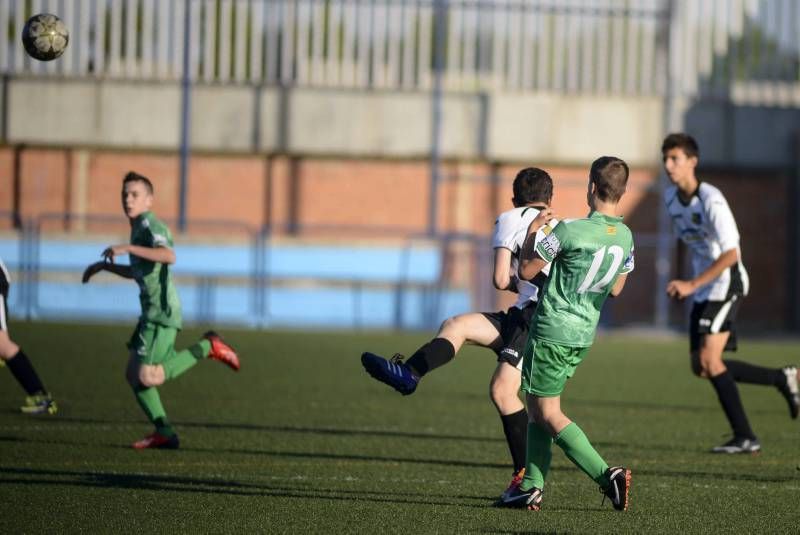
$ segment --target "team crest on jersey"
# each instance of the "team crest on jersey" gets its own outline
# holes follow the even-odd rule
[[[691,220],[693,224],[697,225],[701,224],[702,220],[702,216],[701,213],[692,213],[691,218]]]
[[[617,230],[615,226],[607,226],[606,231],[607,234],[610,235],[615,235],[617,234]]]

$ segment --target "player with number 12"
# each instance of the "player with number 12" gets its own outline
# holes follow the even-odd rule
[[[551,462],[553,441],[563,450],[569,459],[595,481],[617,510],[627,510],[631,471],[621,466],[610,468],[594,448],[580,427],[561,412],[560,401],[567,379],[571,377],[593,343],[601,308],[608,295],[617,296],[622,291],[627,276],[634,268],[632,233],[617,214],[617,205],[625,191],[629,173],[627,164],[622,159],[606,156],[593,161],[588,182],[587,201],[591,211],[587,218],[561,221],[551,233],[536,245],[533,239],[526,240],[520,259],[520,279],[531,280],[551,261],[551,271],[532,322],[523,358],[522,390],[526,392],[529,418],[527,441],[526,473],[520,486],[503,501],[506,506],[540,510],[545,480]]]

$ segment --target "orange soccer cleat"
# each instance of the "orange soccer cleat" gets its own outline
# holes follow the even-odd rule
[[[173,435],[168,437],[160,434],[155,432],[132,444],[132,448],[139,450],[152,448],[163,449],[179,449],[179,440],[177,435]]]
[[[208,357],[212,359],[220,361],[236,371],[240,370],[240,361],[234,349],[224,342],[220,336],[215,331],[208,331],[202,336],[211,343],[211,349]]]

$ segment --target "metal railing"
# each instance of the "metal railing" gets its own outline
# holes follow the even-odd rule
[[[435,46],[443,47],[443,84],[450,90],[552,91],[597,94],[709,94],[723,96],[742,90],[755,98],[800,102],[800,3],[792,0],[177,0],[0,0],[0,44],[0,73],[175,81],[183,76],[183,49],[189,46],[189,76],[193,81],[213,83],[243,83],[307,87],[383,88],[402,90],[425,90],[433,87]],[[42,11],[58,12],[71,30],[70,46],[60,60],[43,64],[26,57],[18,37],[27,15]],[[444,24],[435,24],[436,13],[442,13]]]

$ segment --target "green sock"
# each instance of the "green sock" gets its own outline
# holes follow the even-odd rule
[[[553,440],[549,433],[543,428],[537,424],[529,422],[527,428],[526,472],[520,487],[522,490],[527,491],[534,487],[543,489],[545,480],[552,460],[552,448]]]
[[[150,421],[154,424],[157,432],[164,436],[173,436],[175,433],[167,418],[156,387],[139,387],[134,389],[135,396],[140,406]]]
[[[568,458],[577,466],[602,487],[606,487],[609,483],[605,475],[608,465],[597,452],[593,447],[584,433],[576,423],[572,422],[559,433],[555,440],[556,444],[563,449]]]
[[[207,357],[211,350],[211,342],[206,339],[202,339],[187,349],[199,360]]]
[[[193,367],[199,360],[206,358],[210,350],[210,342],[204,339],[196,343],[187,349],[174,353],[166,359],[162,365],[164,369],[166,380],[174,379]]]

